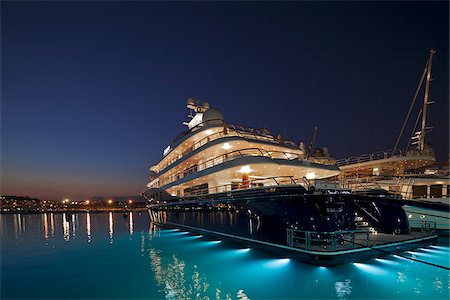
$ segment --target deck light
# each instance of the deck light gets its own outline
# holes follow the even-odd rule
[[[247,174],[251,172],[253,170],[249,167],[251,166],[245,165],[247,166],[242,166],[240,170],[238,171],[241,173],[247,173]]]
[[[228,150],[232,147],[231,146],[228,142],[224,143],[223,148],[223,149]]]
[[[214,132],[210,129],[209,129],[205,131],[206,136],[207,135],[210,135]]]
[[[316,176],[315,172],[308,172],[306,175],[306,179],[311,180],[315,179],[316,177]]]
[[[110,198],[108,201],[108,204],[112,204],[112,200]]]

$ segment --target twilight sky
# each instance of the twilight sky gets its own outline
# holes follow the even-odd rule
[[[160,159],[163,150],[178,133],[185,129],[182,122],[187,120],[186,98],[194,97],[209,101],[210,105],[221,110],[228,122],[266,128],[296,142],[310,140],[315,124],[319,128],[316,145],[329,147],[332,156],[338,158],[392,148],[412,99],[431,47],[437,50],[433,70],[432,97],[436,102],[428,114],[431,125],[436,127],[427,140],[435,145],[438,160],[448,160],[449,124],[449,7],[448,2],[289,2],[285,3],[257,2],[170,2],[166,3],[150,2],[13,2],[1,1],[1,193],[41,197],[82,199],[94,196],[138,195],[144,188],[148,177],[148,167]],[[408,138],[419,107],[417,107],[405,134]]]

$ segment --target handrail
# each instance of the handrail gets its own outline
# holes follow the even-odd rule
[[[348,230],[327,232],[309,231],[292,228],[286,228],[287,244],[289,247],[302,248],[306,250],[327,251],[339,251],[349,249],[361,248],[365,246],[370,248],[370,237],[371,229],[366,229]],[[436,236],[436,222],[428,221],[422,221],[420,224],[421,237]],[[360,240],[356,243],[354,240]]]
[[[311,231],[301,230],[294,228],[286,228],[287,238],[287,245],[291,247],[302,248],[306,250],[327,251],[332,251],[350,249],[354,249],[357,245],[354,240],[363,238],[363,243],[367,246],[369,245],[370,237],[370,229],[363,229],[349,230],[325,232]]]
[[[413,186],[415,182],[415,178],[407,176],[368,176],[364,177],[341,179],[343,186],[352,190],[367,190],[372,188],[381,189],[380,182],[384,180],[395,180],[398,182],[388,185],[394,189],[390,189],[385,191],[391,194],[395,197],[400,197],[404,199],[411,199],[415,198],[413,195],[413,189],[410,187]],[[432,187],[429,188],[432,189]]]
[[[394,152],[391,150],[380,151],[372,153],[366,153],[358,156],[354,156],[346,158],[342,158],[335,161],[339,167],[351,164],[366,162],[374,160],[384,159],[389,158],[395,156],[406,156],[407,152],[400,149],[398,149]]]
[[[295,144],[291,141],[286,140],[278,141],[271,135],[261,132],[257,129],[255,129],[241,125],[233,124],[226,124],[223,120],[219,119],[213,119],[201,123],[197,125],[189,130],[182,133],[174,139],[174,143],[178,141],[183,137],[202,128],[209,123],[214,124],[220,125],[227,126],[228,130],[227,134],[219,131],[219,132],[209,135],[203,138],[195,143],[190,147],[184,151],[173,160],[169,161],[160,168],[160,171],[164,169],[175,162],[180,159],[187,154],[199,148],[207,143],[226,136],[235,136],[247,138],[257,140],[264,140],[276,144],[280,144],[284,146],[292,149]],[[220,124],[216,124],[219,120]],[[161,161],[165,160],[163,158]]]
[[[160,178],[159,181],[161,186],[175,181],[185,177],[191,174],[216,166],[225,162],[233,160],[237,157],[254,156],[259,156],[268,157],[271,159],[276,159],[297,160],[304,161],[300,154],[296,153],[281,151],[268,151],[263,149],[257,148],[246,148],[229,152],[210,159],[205,161],[198,165],[194,165],[175,174],[164,180]],[[280,156],[273,155],[278,153]]]
[[[218,193],[225,192],[241,190],[251,188],[260,187],[264,187],[266,188],[283,185],[299,185],[303,187],[307,190],[311,187],[304,183],[304,181],[299,181],[304,178],[295,178],[292,176],[278,176],[274,177],[270,177],[260,178],[248,181],[244,183],[242,182],[231,183],[218,186],[192,190],[188,194],[183,196],[182,198],[188,197],[205,195]],[[275,183],[273,184],[270,185],[270,183]]]

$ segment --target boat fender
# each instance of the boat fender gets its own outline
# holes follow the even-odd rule
[[[401,230],[398,228],[397,227],[394,231],[394,235],[395,234],[397,235],[401,233]]]

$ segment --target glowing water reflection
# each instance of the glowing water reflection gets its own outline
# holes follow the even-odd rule
[[[288,258],[280,258],[282,259],[277,259],[269,260],[269,261],[264,263],[263,266],[267,268],[278,268],[286,266],[290,261],[290,259]]]
[[[249,248],[243,248],[245,249],[241,249],[233,250],[237,253],[246,253],[250,252],[251,249]]]
[[[156,281],[166,295],[165,299],[210,299],[211,292],[214,292],[216,299],[232,299],[234,298],[230,292],[223,295],[221,289],[218,287],[213,286],[206,276],[199,269],[197,265],[187,265],[185,261],[179,259],[177,255],[168,256],[164,256],[162,251],[150,247],[149,252],[150,264]],[[236,293],[237,299],[248,299],[248,298],[243,289],[239,289]]]
[[[43,219],[44,233],[44,237],[47,242],[49,238],[48,220],[47,214],[48,213],[44,213],[43,215],[42,213]]]
[[[72,236],[75,237],[76,235],[76,216],[77,216],[76,214],[72,214]]]
[[[68,214],[66,213],[65,212],[62,216],[62,220],[63,232],[64,241],[69,241],[70,239],[70,225],[69,223],[66,219],[68,218]]]
[[[96,292],[104,298],[167,299],[258,299],[326,299],[336,298],[347,299],[386,299],[390,298],[411,299],[419,297],[423,299],[449,299],[450,274],[446,271],[400,257],[387,256],[354,264],[350,263],[333,267],[321,267],[307,265],[293,259],[279,258],[248,248],[184,230],[162,229],[148,220],[148,216],[135,213],[127,219],[120,214],[107,213],[78,213],[75,217],[71,214],[21,215],[21,221],[17,215],[2,215],[5,221],[2,243],[7,238],[5,257],[1,266],[9,280],[1,287],[10,293],[5,299],[31,299],[37,295],[44,299],[58,299],[62,298],[81,299],[94,298],[91,293]],[[427,247],[412,251],[416,256],[420,253],[433,256],[422,260],[444,265],[449,247]],[[71,284],[82,287],[71,293],[61,275],[69,269]],[[23,284],[17,278],[26,279],[28,289],[22,288]],[[23,272],[24,263],[16,258],[25,258],[27,272]],[[56,217],[56,238],[51,239],[51,233],[55,234],[54,219]],[[109,276],[103,280],[105,269],[111,270]],[[25,218],[28,225],[28,232],[23,232]],[[55,283],[50,290],[46,284],[49,280]],[[72,238],[73,230],[77,230],[78,240]],[[63,228],[57,226],[61,216]],[[80,239],[83,231],[89,243],[84,238]],[[130,286],[124,294],[123,286]],[[406,252],[402,252],[402,256],[411,256]],[[26,259],[38,255],[39,259]],[[108,236],[113,244],[107,244]],[[16,230],[18,241],[13,237]],[[41,238],[47,237],[51,243]],[[37,231],[39,238],[34,238]]]
[[[109,212],[109,218],[108,216],[109,222],[109,233],[110,243],[113,243],[113,234],[114,230],[113,217],[113,213],[111,212]]]
[[[351,286],[351,281],[350,279],[346,279],[343,281],[339,281],[335,282],[335,288],[336,296],[339,298],[346,298],[344,297],[351,294],[352,287]]]
[[[86,216],[86,228],[87,240],[89,244],[91,241],[91,218],[90,213],[87,213]]]
[[[133,212],[129,212],[129,232],[132,237],[133,234]]]
[[[379,267],[364,263],[353,263],[353,265],[357,267],[359,269],[366,272],[377,275],[386,275],[388,272],[386,270]]]
[[[55,238],[55,224],[54,215],[52,212],[50,215],[51,234],[53,240],[54,236]]]
[[[18,239],[19,227],[18,222],[17,218],[18,220],[18,214],[14,214],[13,216],[14,228],[16,241]]]
[[[394,266],[395,265],[399,265],[399,263],[391,260],[379,258],[374,259],[377,261],[385,264]]]

